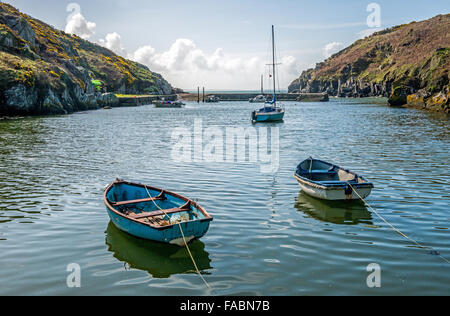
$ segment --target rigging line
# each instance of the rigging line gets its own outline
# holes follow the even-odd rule
[[[433,251],[446,262],[450,264],[450,261],[441,255],[437,250],[430,246],[426,246],[422,245],[415,240],[409,237],[402,232],[390,223],[383,217],[372,207],[371,207],[365,199],[361,197],[361,196],[350,183],[351,182],[347,182],[348,184],[356,194],[365,204],[368,207],[383,221],[388,225],[397,233],[401,236],[419,246],[419,248],[432,250]]]
[[[186,248],[191,259],[194,265],[196,271],[207,287],[212,291],[214,291],[213,289],[204,278],[200,272],[193,256],[190,250],[183,231],[182,227],[180,222],[178,222],[178,225],[184,241]],[[161,211],[162,211],[169,220],[169,224],[171,221],[170,216],[154,201],[156,200],[152,200],[155,206]],[[151,199],[154,199],[148,190],[148,189],[146,185],[144,185],[144,189],[145,188],[148,195]]]
[[[281,83],[284,79],[283,72],[278,69],[277,68],[278,87],[279,93],[282,93]],[[280,58],[279,48],[277,44],[276,49],[276,60],[280,60],[277,58]],[[280,61],[279,65],[283,65],[282,61],[281,63]]]

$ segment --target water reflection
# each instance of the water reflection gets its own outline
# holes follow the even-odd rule
[[[147,271],[155,278],[168,278],[172,275],[176,274],[195,273],[195,269],[191,259],[186,249],[176,246],[159,243],[136,238],[119,230],[111,221],[106,232],[106,243],[109,247],[108,250],[113,253],[115,258],[127,264],[131,268]],[[210,264],[209,253],[205,251],[205,244],[200,241],[196,241],[189,245],[192,254],[200,271],[202,272],[212,268]]]
[[[372,219],[373,221],[372,215],[368,210],[366,206],[361,202],[332,201],[328,201],[316,199],[307,195],[301,191],[300,192],[296,202],[295,207],[298,211],[302,212],[317,220],[330,223],[344,225],[355,225],[362,224],[373,225]]]
[[[0,120],[0,224],[12,222],[13,221],[23,223],[32,223],[42,211],[40,197],[45,195],[46,185],[46,178],[42,176],[36,171],[40,166],[41,160],[44,155],[44,149],[47,144],[46,136],[49,132],[49,128],[43,122],[42,118],[29,118],[25,119]],[[48,166],[48,160],[44,163]]]

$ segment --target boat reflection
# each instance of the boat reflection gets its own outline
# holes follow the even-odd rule
[[[373,225],[373,219],[372,215],[368,210],[364,203],[360,202],[332,201],[328,201],[316,199],[307,195],[301,191],[300,192],[296,202],[295,207],[298,211],[302,212],[317,220],[330,223],[344,225],[358,225],[360,224]]]
[[[127,264],[131,268],[146,271],[155,278],[168,278],[172,275],[190,273],[195,273],[195,269],[191,259],[186,249],[178,246],[171,245],[154,242],[137,238],[123,232],[116,228],[114,224],[110,222],[106,231],[106,243],[110,252],[112,252],[115,258]],[[205,250],[205,244],[198,240],[189,245],[189,247],[198,267],[201,272],[212,268],[210,264],[209,254]]]

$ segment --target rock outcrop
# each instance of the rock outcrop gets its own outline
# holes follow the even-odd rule
[[[27,87],[23,84],[19,84],[8,88],[4,93],[5,99],[5,104],[4,104],[6,112],[10,112],[13,113],[17,112],[26,113],[31,112],[34,108],[38,100],[38,93],[35,88],[31,87]]]
[[[417,93],[411,94],[407,96],[407,100],[406,102],[408,106],[421,109],[434,111],[437,112],[441,112],[450,113],[450,88],[447,86],[446,91],[442,91],[434,95],[423,89],[419,90]]]
[[[107,49],[56,29],[19,11],[10,5],[2,2],[0,6],[0,115],[64,114],[82,110],[95,109],[105,106],[119,106],[119,101],[115,95],[106,91],[128,94],[172,94],[173,88],[161,75],[151,72],[146,66],[127,60]],[[95,87],[93,82],[102,82],[101,88]]]
[[[429,20],[402,25],[378,32],[355,43],[321,63],[317,64],[315,69],[310,69],[302,73],[289,87],[289,93],[304,92],[302,93],[327,93],[332,96],[343,97],[388,97],[390,106],[409,106],[434,111],[439,111],[449,113],[448,101],[450,62],[450,14],[436,16]]]

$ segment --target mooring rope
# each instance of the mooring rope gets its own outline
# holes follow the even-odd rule
[[[212,291],[213,291],[213,289],[204,278],[200,272],[193,256],[190,250],[186,239],[180,222],[178,222],[178,225],[183,238],[184,243],[190,257],[194,265],[196,272],[200,277],[208,288]],[[148,190],[147,186],[144,186],[148,195],[152,200],[152,201],[157,208],[164,213],[167,218],[168,216],[169,223],[171,223],[171,220],[169,215],[157,204]]]
[[[409,237],[398,229],[377,212],[374,208],[369,205],[367,201],[363,198],[361,196],[351,184],[350,182],[347,182],[348,184],[359,198],[364,202],[366,206],[370,208],[377,216],[389,226],[397,233],[401,236],[415,244],[420,248],[423,249],[429,249],[440,257],[446,262],[450,264],[450,261],[444,257],[436,250],[432,247],[428,246],[425,246],[421,244],[415,240]]]

